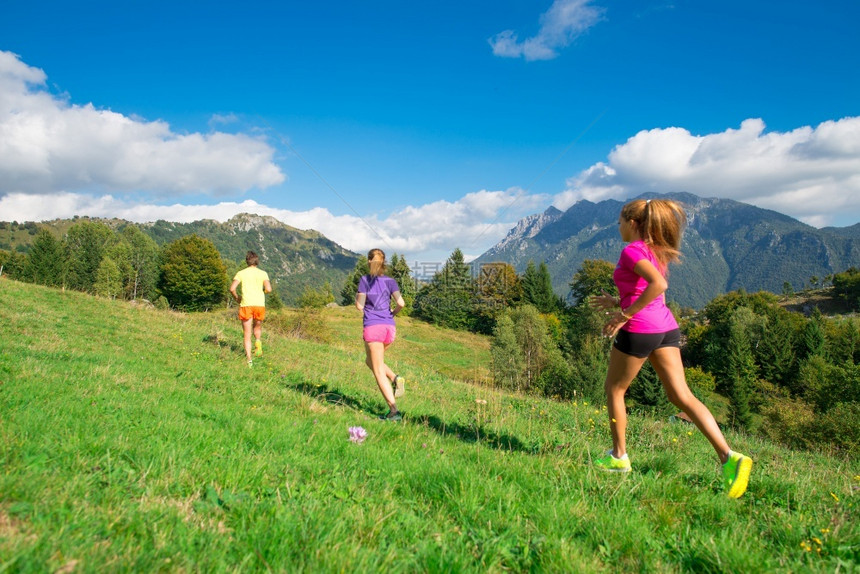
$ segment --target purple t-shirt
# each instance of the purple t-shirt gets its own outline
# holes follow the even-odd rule
[[[392,294],[399,291],[399,286],[394,279],[384,275],[376,276],[365,275],[360,278],[357,293],[366,293],[366,299],[364,309],[363,323],[364,327],[379,325],[394,325],[395,323],[391,310],[390,303]]]
[[[646,259],[665,275],[665,271],[648,246],[641,239],[628,244],[622,251],[613,275],[614,281],[619,291],[622,309],[626,309],[633,304],[648,286],[648,282],[633,270],[636,264],[642,259]],[[632,317],[622,328],[630,333],[663,333],[677,329],[678,325],[670,309],[665,305],[665,293],[659,296]]]

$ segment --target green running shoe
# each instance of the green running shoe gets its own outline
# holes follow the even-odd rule
[[[742,454],[731,451],[729,451],[729,458],[722,468],[724,485],[726,489],[729,498],[738,498],[743,495],[747,488],[749,477],[753,463],[752,459]]]
[[[387,415],[382,416],[378,417],[382,420],[390,421],[394,422],[398,422],[402,420],[402,416],[400,412],[396,410],[392,410],[390,409]]]
[[[631,471],[631,464],[628,455],[625,453],[622,458],[616,458],[611,450],[607,452],[605,457],[598,458],[593,462],[594,466],[601,470],[611,472],[621,472],[625,473]]]

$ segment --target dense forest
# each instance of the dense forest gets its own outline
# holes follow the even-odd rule
[[[809,278],[844,312],[827,315],[814,305],[794,311],[786,304],[795,293],[750,293],[740,290],[717,296],[699,311],[673,307],[683,332],[683,353],[688,381],[695,394],[709,406],[722,424],[765,435],[796,448],[830,448],[855,457],[860,451],[860,328],[855,314],[860,308],[860,270],[853,268],[826,278]],[[570,279],[568,298],[555,295],[547,264],[530,262],[521,276],[508,263],[467,264],[458,248],[429,282],[416,283],[403,256],[391,255],[388,273],[398,281],[407,304],[406,312],[429,323],[486,334],[491,337],[493,383],[499,387],[563,399],[601,402],[610,341],[599,335],[604,317],[587,304],[591,295],[614,292],[611,262],[586,259]],[[109,226],[105,222],[82,220],[71,223],[62,237],[38,225],[24,224],[15,230],[33,236],[28,251],[0,250],[0,273],[8,278],[114,298],[152,301],[157,307],[201,312],[229,305],[228,280],[245,262],[225,258],[210,240],[191,233],[160,245],[134,225]],[[367,259],[361,256],[342,286],[326,283],[320,288],[305,287],[297,304],[311,308],[334,302],[337,289],[341,304],[351,305],[360,276],[367,272]],[[646,365],[627,395],[630,409],[673,413],[654,371]],[[267,301],[272,309],[282,305],[276,294]]]

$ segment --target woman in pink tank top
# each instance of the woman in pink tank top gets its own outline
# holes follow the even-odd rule
[[[677,322],[665,303],[668,265],[678,261],[682,233],[686,222],[686,216],[681,206],[673,201],[636,199],[623,206],[618,222],[621,239],[629,244],[623,249],[613,275],[619,294],[618,298],[604,294],[593,298],[591,304],[595,307],[606,311],[608,319],[602,331],[605,336],[614,338],[605,385],[613,448],[593,463],[603,471],[630,472],[631,464],[626,449],[626,432],[627,420],[624,395],[646,360],[650,361],[664,386],[670,401],[687,415],[712,444],[722,465],[723,484],[730,498],[740,497],[746,489],[752,464],[751,458],[731,450],[710,411],[692,393],[687,385],[680,350],[680,332]]]

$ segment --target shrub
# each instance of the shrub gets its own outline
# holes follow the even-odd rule
[[[327,322],[323,320],[322,314],[319,309],[306,307],[294,312],[274,313],[267,315],[266,326],[274,332],[293,338],[307,340],[327,344],[331,342],[333,338],[331,329]]]
[[[299,300],[300,307],[307,308],[321,308],[335,301],[330,282],[326,282],[323,286],[318,289],[308,286],[305,287],[304,291]]]

